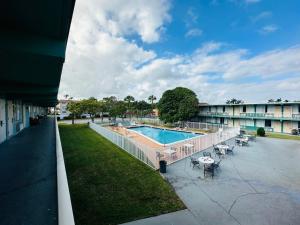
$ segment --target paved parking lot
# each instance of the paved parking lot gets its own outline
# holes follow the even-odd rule
[[[250,142],[250,147],[242,147],[236,146],[235,155],[227,155],[222,161],[220,171],[216,173],[214,178],[209,177],[203,178],[203,167],[192,169],[189,158],[177,162],[169,166],[165,176],[173,186],[179,196],[187,206],[187,210],[180,211],[155,217],[149,218],[128,223],[125,225],[158,225],[162,224],[175,225],[262,225],[300,225],[300,142],[285,140],[265,138],[258,138],[256,142]],[[202,156],[202,153],[197,153],[196,157]],[[233,141],[227,143],[233,145]],[[212,148],[208,150],[212,153]]]
[[[285,140],[266,138],[258,138],[256,142],[250,142],[250,147],[242,147],[236,146],[235,155],[227,155],[222,161],[220,170],[212,180],[210,177],[203,178],[203,169],[191,168],[189,159],[182,160],[168,167],[168,172],[166,176],[188,208],[197,222],[200,224],[235,224],[250,225],[257,224],[262,225],[266,224],[279,225],[295,225],[300,224],[300,142]],[[203,153],[198,153],[199,157]]]

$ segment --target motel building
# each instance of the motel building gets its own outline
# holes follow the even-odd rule
[[[300,130],[300,102],[279,102],[281,103],[249,104],[218,104],[214,105],[202,104],[200,105],[199,114],[199,118],[201,122],[209,123],[214,124],[222,124],[227,125],[230,127],[236,127],[250,131],[256,131],[258,127],[263,127],[266,131],[271,132],[275,132],[282,133],[291,134],[293,129]]]
[[[0,164],[0,224],[11,225],[29,224],[34,225],[73,225],[74,221],[61,146],[59,133],[55,116],[47,117],[48,107],[55,107],[58,101],[57,96],[64,62],[67,43],[74,8],[75,0],[43,0],[21,1],[11,0],[1,2],[0,25]]]

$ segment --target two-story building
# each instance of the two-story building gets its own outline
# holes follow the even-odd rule
[[[300,130],[300,102],[278,102],[280,103],[244,104],[232,104],[200,105],[199,114],[199,120],[203,122],[215,124],[222,124],[227,125],[231,127],[240,127],[241,129],[252,130],[257,130],[257,128],[262,127],[267,131],[272,132],[291,133],[293,129]]]

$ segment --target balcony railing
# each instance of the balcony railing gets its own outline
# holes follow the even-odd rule
[[[217,116],[229,116],[228,112],[200,112],[200,115]]]
[[[292,114],[292,118],[296,119],[300,119],[300,114]]]
[[[240,113],[240,116],[245,117],[262,117],[266,118],[264,117],[270,118],[274,117],[274,113]]]
[[[231,117],[254,118],[258,118],[271,119],[278,118],[276,119],[300,120],[300,113],[296,114],[286,115],[282,116],[280,115],[276,115],[273,113],[254,113],[256,112],[250,113],[245,113],[233,114],[226,112],[199,112],[201,113],[198,115],[204,116],[227,117]]]

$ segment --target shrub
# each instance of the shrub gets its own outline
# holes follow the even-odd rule
[[[263,136],[261,137],[265,136],[265,131],[263,127],[261,127],[257,129],[257,135],[259,136]]]
[[[291,134],[294,135],[298,135],[299,133],[297,129],[292,129]]]

